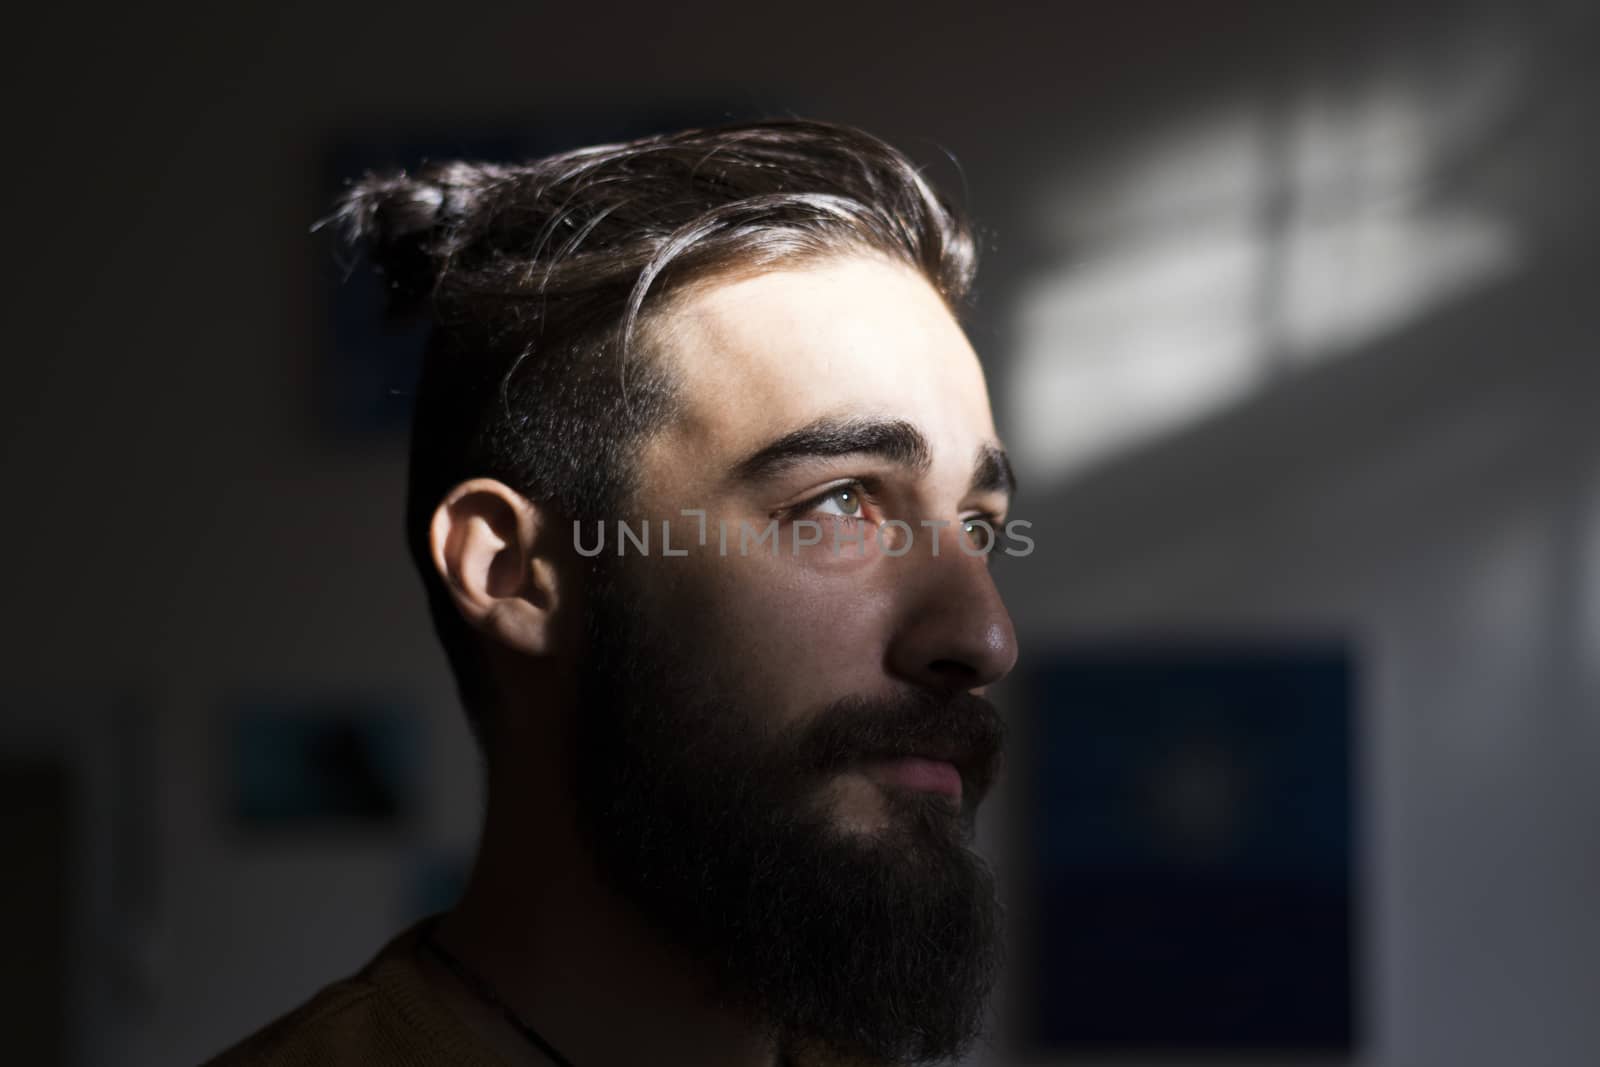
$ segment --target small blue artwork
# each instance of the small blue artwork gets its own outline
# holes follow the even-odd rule
[[[420,723],[410,711],[378,700],[254,698],[236,703],[232,710],[229,742],[230,808],[238,825],[255,830],[295,830],[330,827],[377,828],[405,826],[415,817],[420,805],[421,757]]]
[[[1343,643],[1240,646],[1129,645],[1065,648],[1030,673],[1029,750],[1018,762],[1030,763],[1026,856],[1031,864],[1030,935],[1016,954],[1026,961],[1027,1044],[1047,1052],[1348,1052],[1356,1045],[1358,989],[1353,657]]]

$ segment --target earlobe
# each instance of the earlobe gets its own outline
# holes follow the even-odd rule
[[[560,600],[558,571],[551,560],[542,557],[540,534],[548,519],[539,507],[497,480],[482,478],[465,481],[450,491],[434,512],[428,535],[433,564],[467,623],[521,653],[532,655],[547,654],[553,646],[554,618]]]

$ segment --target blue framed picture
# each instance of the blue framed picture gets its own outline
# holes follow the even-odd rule
[[[421,809],[422,755],[421,724],[411,710],[376,698],[322,698],[252,697],[234,703],[229,722],[229,807],[238,826],[255,831],[400,828],[410,825]]]
[[[1027,843],[1030,935],[1025,942],[1026,1044],[1052,1052],[1346,1052],[1358,1043],[1357,886],[1355,795],[1355,662],[1346,643],[1107,645],[1062,648],[1030,672]]]

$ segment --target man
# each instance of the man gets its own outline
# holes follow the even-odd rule
[[[1013,667],[1016,641],[988,569],[1012,487],[977,359],[954,316],[973,274],[971,234],[899,153],[856,129],[784,120],[683,133],[568,153],[522,166],[434,165],[413,176],[368,179],[351,190],[337,216],[382,269],[399,310],[419,305],[436,324],[416,397],[407,533],[487,765],[487,811],[475,868],[459,906],[404,933],[365,968],[222,1056],[218,1064],[660,1064],[714,1067],[935,1061],[960,1055],[980,1032],[998,961],[998,911],[988,870],[969,849],[973,814],[999,769],[1002,724],[981,692]]]

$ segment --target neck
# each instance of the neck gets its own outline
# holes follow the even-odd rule
[[[777,1056],[759,1026],[718,1004],[702,971],[649,928],[635,909],[604,886],[578,837],[568,804],[545,794],[559,789],[496,790],[492,781],[484,831],[472,877],[460,903],[442,920],[436,932],[440,942],[490,984],[502,1000],[577,1067],[618,1067],[640,1063],[702,1067],[777,1067]],[[481,1011],[468,1019],[476,1029],[510,1026]],[[512,780],[524,783],[550,782],[538,774],[518,774]],[[508,1035],[483,1035],[503,1049]]]

